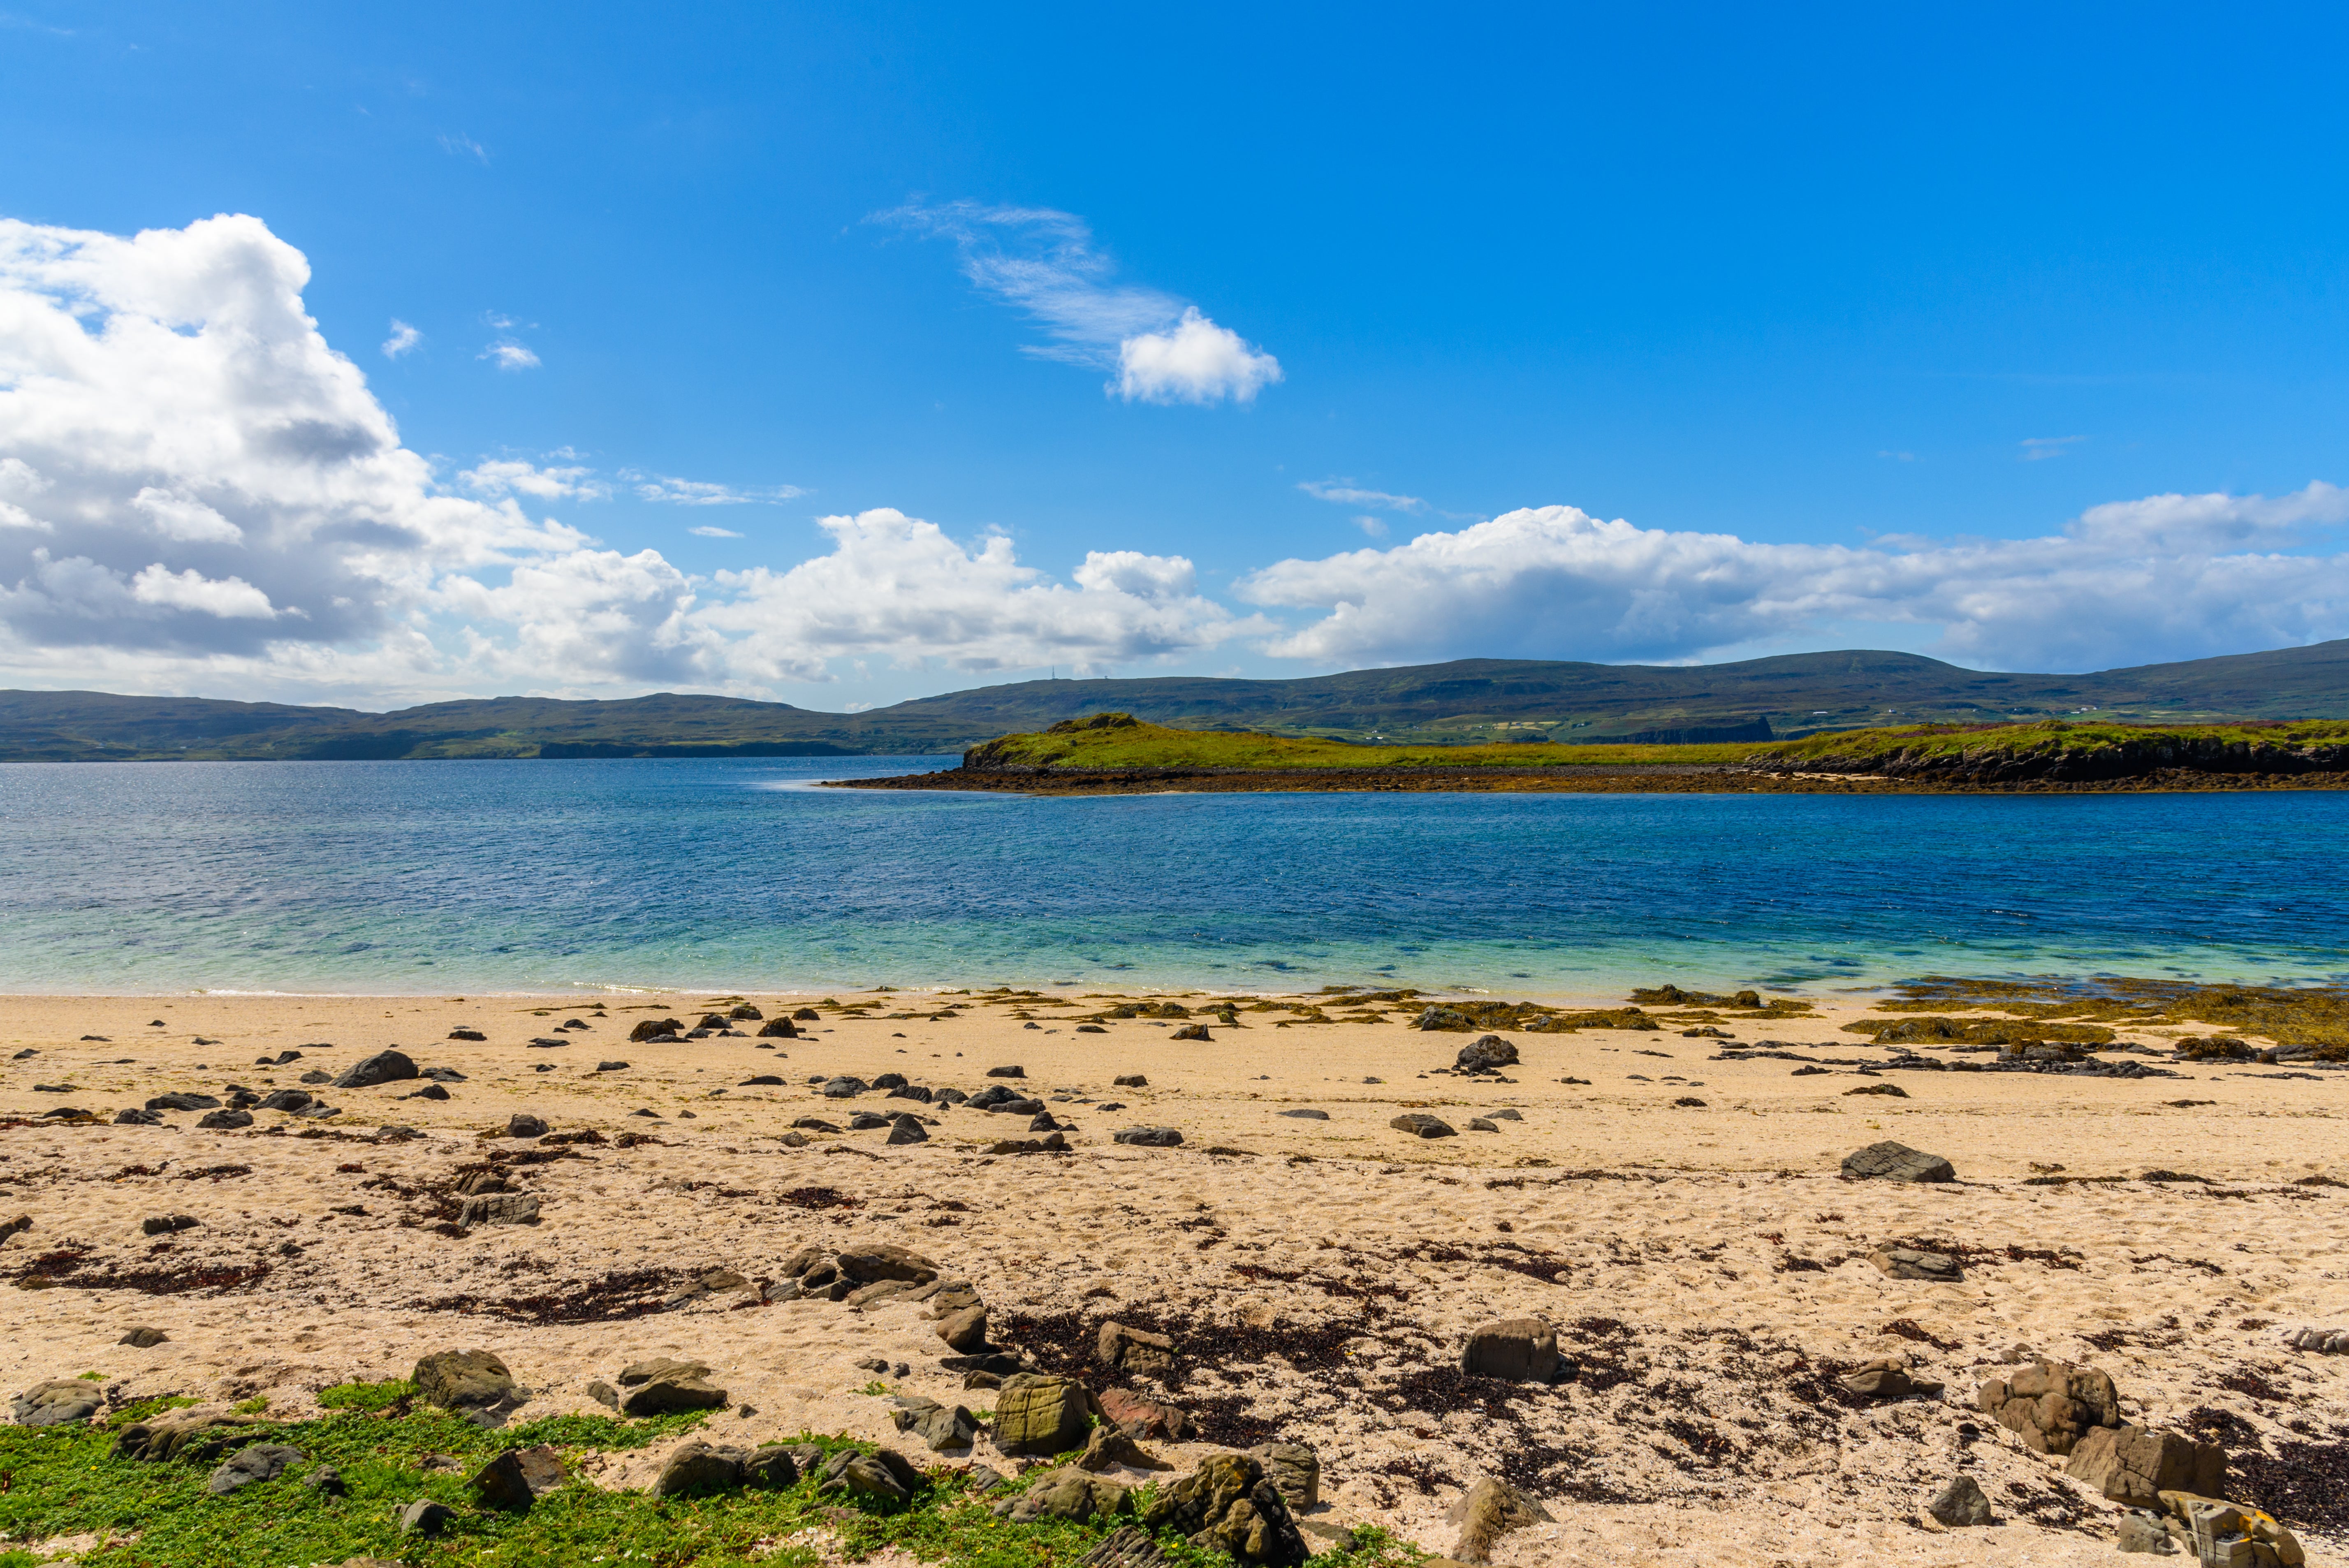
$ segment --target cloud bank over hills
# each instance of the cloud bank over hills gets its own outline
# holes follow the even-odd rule
[[[2310,642],[2349,634],[2349,566],[2333,532],[2349,520],[2349,492],[2319,482],[2281,498],[2163,495],[2099,506],[2043,538],[1789,545],[1599,520],[1567,505],[1528,509],[1378,547],[1263,564],[1237,577],[1227,605],[1206,594],[1185,555],[1093,550],[1062,579],[1021,561],[1008,536],[966,540],[886,506],[822,518],[823,553],[691,574],[650,548],[623,554],[575,521],[614,491],[697,509],[790,499],[788,485],[755,492],[646,472],[491,457],[446,475],[408,447],[355,364],[327,343],[303,306],[309,263],[256,217],[224,216],[128,237],[0,221],[0,663],[10,683],[275,696],[359,692],[406,699],[516,690],[597,696],[671,686],[754,695],[833,679],[843,660],[978,674],[1055,665],[1078,672],[1171,665],[1243,649],[1318,668],[1481,655],[1671,662],[1868,622],[1940,629],[1937,655],[1988,667],[2081,669]],[[922,222],[961,245],[967,274],[1046,325],[1045,353],[1105,367],[1116,395],[1144,402],[1247,401],[1280,377],[1278,362],[1178,300],[1116,284],[1066,214],[932,208]],[[1331,500],[1415,511],[1417,499],[1323,486]]]

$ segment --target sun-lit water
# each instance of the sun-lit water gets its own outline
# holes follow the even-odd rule
[[[2349,794],[2320,793],[1984,797],[1247,794],[1057,799],[823,790],[812,779],[907,771],[938,758],[606,762],[26,765],[0,768],[0,986],[18,991],[230,989],[440,992],[650,985],[725,988],[1074,982],[1253,990],[1369,983],[1557,995],[1611,994],[1627,982],[1833,987],[1930,973],[2119,973],[2243,979],[2340,978],[2349,969]]]

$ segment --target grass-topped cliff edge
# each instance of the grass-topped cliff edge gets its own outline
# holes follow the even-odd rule
[[[967,751],[958,770],[899,779],[853,781],[862,788],[953,788],[1093,792],[1142,789],[1723,789],[1814,790],[2292,788],[2349,788],[2349,721],[2158,727],[2054,720],[2025,725],[1920,726],[1839,732],[1757,747],[1750,742],[1685,745],[1568,745],[1521,742],[1471,746],[1369,745],[1242,731],[1176,729],[1143,722],[1124,713],[1102,713],[1034,732],[1004,736]]]

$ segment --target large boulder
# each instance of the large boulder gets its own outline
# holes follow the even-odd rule
[[[371,1087],[389,1082],[414,1079],[420,1075],[412,1059],[398,1049],[387,1049],[366,1057],[355,1063],[332,1080],[332,1088],[346,1088]]]
[[[1978,1388],[1977,1408],[2017,1433],[2026,1447],[2042,1453],[2066,1457],[2091,1429],[2120,1426],[2119,1398],[2111,1377],[2103,1372],[2048,1358],[2007,1377],[1989,1379]]]
[[[205,1490],[209,1496],[225,1496],[246,1486],[276,1480],[291,1466],[304,1462],[305,1457],[298,1450],[285,1445],[268,1442],[256,1442],[243,1448],[220,1465],[207,1480]]]
[[[1048,1374],[1019,1373],[1007,1377],[997,1393],[993,1428],[994,1445],[1003,1453],[1050,1456],[1076,1449],[1082,1445],[1094,1402],[1075,1380]]]
[[[2150,1431],[2140,1425],[2097,1426],[2085,1432],[2074,1445],[2066,1474],[2088,1486],[2101,1491],[2107,1500],[2135,1507],[2155,1507],[2164,1491],[2188,1491],[2212,1497],[2223,1493],[2228,1460],[2223,1448],[2173,1433]]]
[[[1455,1069],[1462,1072],[1475,1073],[1494,1072],[1504,1067],[1519,1065],[1519,1053],[1514,1044],[1497,1034],[1485,1034],[1462,1047],[1455,1057]]]
[[[619,1406],[622,1414],[636,1418],[721,1408],[729,1402],[728,1391],[707,1381],[709,1369],[698,1363],[662,1361],[635,1365],[620,1373],[620,1383],[629,1390]]]
[[[447,1408],[492,1407],[516,1398],[519,1390],[502,1359],[486,1350],[435,1352],[417,1361],[409,1377],[419,1395],[427,1404]]]
[[[1163,1488],[1142,1513],[1142,1522],[1153,1530],[1174,1529],[1205,1550],[1224,1552],[1239,1562],[1299,1568],[1309,1552],[1278,1488],[1265,1475],[1260,1462],[1248,1455],[1226,1453],[1208,1458],[1191,1475]]]
[[[1539,1318],[1527,1317],[1493,1321],[1476,1328],[1469,1334],[1460,1357],[1460,1370],[1468,1375],[1547,1383],[1555,1379],[1566,1364],[1558,1353],[1556,1328]]]
[[[1887,1180],[1909,1182],[1944,1182],[1955,1180],[1954,1167],[1943,1157],[1928,1154],[1890,1140],[1872,1144],[1846,1157],[1840,1165],[1843,1177],[1855,1180]]]
[[[1178,1367],[1175,1343],[1168,1336],[1112,1322],[1103,1322],[1096,1336],[1095,1361],[1104,1367],[1164,1379],[1173,1376]]]
[[[83,1379],[57,1379],[41,1382],[14,1398],[11,1406],[16,1424],[31,1427],[86,1424],[103,1406],[103,1396],[98,1383]]]

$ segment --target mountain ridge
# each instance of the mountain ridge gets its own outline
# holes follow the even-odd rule
[[[1975,671],[1918,655],[1857,648],[1691,666],[1473,659],[1279,679],[1172,676],[1024,681],[932,696],[851,715],[736,697],[665,693],[613,700],[514,696],[443,701],[395,711],[87,692],[0,691],[0,760],[371,759],[447,758],[900,755],[948,752],[1093,712],[1116,709],[1169,727],[1247,729],[1347,740],[1449,745],[1537,738],[1568,743],[1761,738],[1895,724],[2023,722],[2077,715],[2126,722],[2160,723],[2349,718],[2349,640],[2071,676]]]

